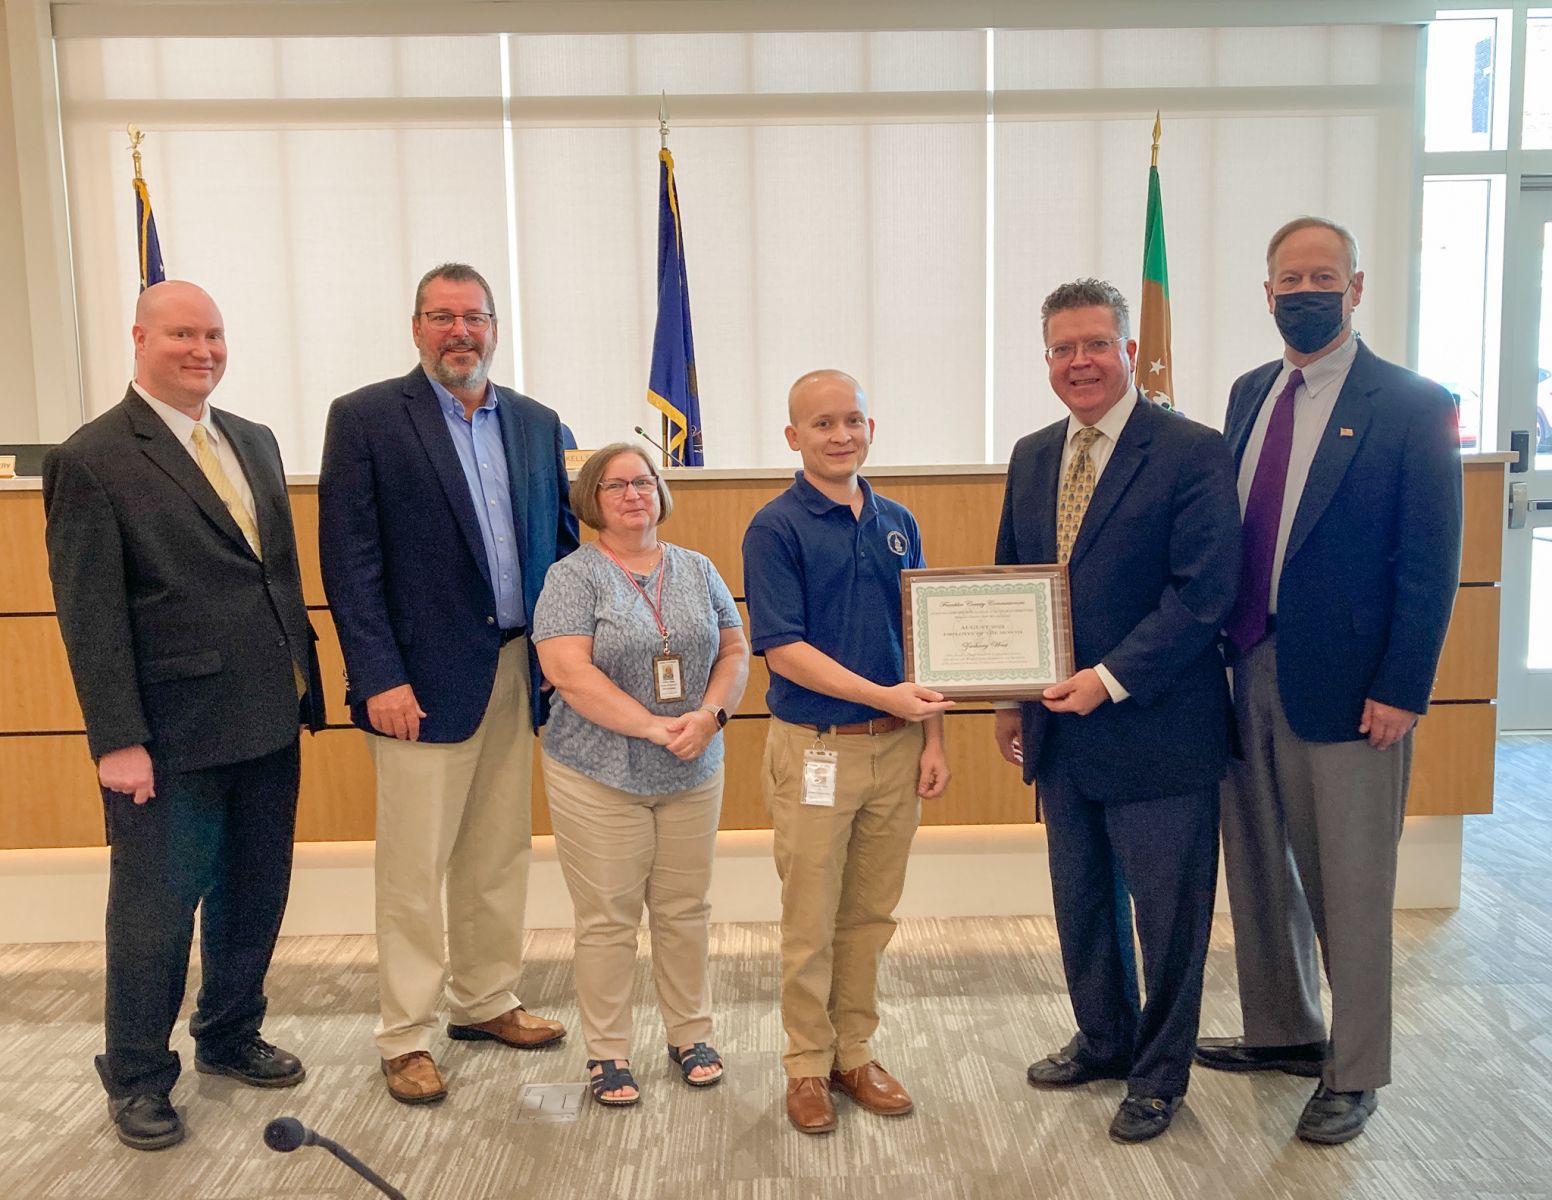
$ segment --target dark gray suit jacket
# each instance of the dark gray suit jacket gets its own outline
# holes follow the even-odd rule
[[[278,446],[268,428],[216,409],[212,418],[239,458],[254,498],[263,557],[261,563],[193,458],[132,387],[120,404],[80,429],[45,458],[43,480],[49,562],[57,612],[94,759],[116,749],[144,743],[160,768],[181,771],[246,761],[283,748],[296,738],[300,723],[322,727],[322,707],[313,632],[304,609],[292,521]],[[299,706],[293,663],[309,681],[308,695]]]

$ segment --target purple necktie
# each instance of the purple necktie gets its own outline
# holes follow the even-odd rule
[[[1272,573],[1280,525],[1294,429],[1294,394],[1303,381],[1302,371],[1294,369],[1277,398],[1269,420],[1243,516],[1243,553],[1237,602],[1227,624],[1227,633],[1242,655],[1258,644],[1267,634]]]

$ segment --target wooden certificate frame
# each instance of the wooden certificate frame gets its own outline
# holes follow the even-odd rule
[[[1036,700],[1045,688],[1070,677],[1075,671],[1068,572],[1064,563],[917,569],[900,572],[906,678],[953,699]]]

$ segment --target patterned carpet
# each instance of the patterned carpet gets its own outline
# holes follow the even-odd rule
[[[278,1156],[259,1142],[265,1121],[289,1113],[349,1147],[415,1200],[555,1200],[573,1197],[763,1200],[1042,1197],[1360,1197],[1381,1200],[1552,1196],[1552,758],[1552,737],[1503,739],[1498,752],[1498,814],[1468,819],[1462,908],[1398,914],[1396,1076],[1365,1136],[1343,1148],[1308,1148],[1291,1133],[1312,1084],[1296,1077],[1196,1074],[1187,1104],[1164,1139],[1138,1147],[1115,1146],[1105,1135],[1121,1086],[1101,1083],[1062,1094],[1036,1093],[1023,1082],[1025,1064],[1065,1042],[1072,1025],[1050,919],[920,920],[903,923],[886,961],[880,1056],[915,1092],[916,1114],[888,1121],[842,1103],[837,1134],[807,1139],[786,1126],[781,1101],[774,926],[717,925],[712,943],[719,1044],[729,1063],[723,1086],[693,1092],[666,1061],[646,969],[637,974],[637,1072],[646,1096],[635,1110],[607,1111],[588,1103],[574,1124],[515,1120],[522,1083],[581,1081],[581,1044],[528,1053],[480,1043],[441,1042],[436,1049],[453,1091],[443,1105],[408,1109],[385,1096],[373,1053],[374,951],[370,938],[304,938],[283,942],[271,979],[269,1037],[303,1056],[311,1077],[295,1091],[268,1093],[193,1073],[186,1030],[176,1038],[188,1069],[173,1096],[191,1131],[182,1147],[155,1154],[130,1152],[114,1141],[89,1058],[101,1046],[100,946],[0,947],[0,1035],[11,1052],[0,1067],[0,1196],[7,1200],[249,1200],[262,1197],[366,1198],[374,1193],[318,1148]],[[533,934],[524,1000],[574,1026],[568,933]],[[1236,1032],[1231,927],[1219,918],[1209,963],[1203,1031]]]

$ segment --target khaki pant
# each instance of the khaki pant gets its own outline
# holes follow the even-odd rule
[[[575,911],[574,971],[580,1018],[589,1059],[630,1059],[633,983],[639,923],[644,902],[649,912],[653,976],[669,1045],[682,1046],[712,1039],[707,965],[709,908],[707,898],[724,783],[721,767],[708,781],[689,790],[661,795],[635,795],[593,780],[545,754],[541,759],[558,855]]]
[[[772,718],[764,757],[763,786],[773,820],[775,862],[782,884],[782,1019],[789,1040],[782,1060],[788,1077],[827,1076],[832,1067],[848,1071],[875,1058],[868,1041],[877,1028],[876,983],[879,962],[896,926],[892,913],[902,893],[910,845],[919,821],[920,803],[916,790],[924,730],[914,724],[884,735],[817,735],[812,727],[792,725]],[[839,755],[834,807],[802,805],[803,751],[819,742]]]
[[[462,743],[432,744],[367,735],[376,768],[376,924],[381,1016],[374,1036],[384,1059],[430,1048],[436,1004],[444,989],[452,1021],[461,1024],[484,1022],[518,1005],[516,986],[521,964],[530,853],[533,733],[531,728],[526,638],[516,638],[501,649],[487,713],[473,735]],[[446,893],[445,938],[443,903],[444,881]]]

